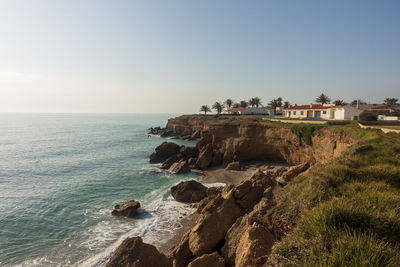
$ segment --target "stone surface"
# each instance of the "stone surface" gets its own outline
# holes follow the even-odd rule
[[[227,165],[226,169],[229,170],[239,170],[241,169],[240,164],[240,162],[234,161],[236,162],[232,162]]]
[[[198,156],[198,151],[196,147],[194,147],[182,146],[180,150],[180,153],[186,158],[194,158]]]
[[[190,172],[190,168],[187,162],[183,160],[181,160],[181,161],[173,163],[171,167],[167,170],[172,174],[183,174],[188,173]]]
[[[282,186],[284,186],[289,182],[295,177],[306,170],[310,167],[310,164],[308,163],[305,163],[290,167],[287,172],[286,172],[275,180]]]
[[[171,259],[174,267],[185,267],[195,258],[189,248],[189,237],[190,231],[188,231],[182,238],[180,242],[177,247],[172,250],[170,257]]]
[[[112,212],[112,215],[124,216],[128,217],[132,217],[136,215],[137,210],[140,206],[140,203],[137,201],[133,200],[129,200],[121,203],[116,204]]]
[[[219,252],[215,252],[211,254],[207,254],[197,258],[193,261],[189,263],[188,267],[224,267],[225,265],[225,260],[217,253]]]
[[[176,154],[179,154],[180,148],[180,146],[174,143],[170,142],[163,142],[162,144],[155,149],[155,153],[153,153],[150,157],[150,162],[153,163],[161,163],[168,159],[170,157]]]
[[[200,169],[206,169],[211,164],[212,160],[212,154],[213,156],[212,147],[210,146],[206,146],[200,153],[197,161],[196,164]]]
[[[199,218],[196,225],[192,230],[189,236],[189,248],[194,255],[198,257],[212,252],[224,239],[226,233],[238,217],[242,216],[243,214],[242,210],[237,206],[233,197],[232,193],[228,199],[223,199],[220,194],[207,204]]]
[[[168,169],[176,162],[180,161],[182,157],[180,154],[175,154],[171,156],[162,163],[161,168],[162,169]]]
[[[206,191],[207,193],[207,187],[196,181],[192,180],[188,181],[186,181],[182,182],[177,185],[172,187],[171,189],[171,193],[175,200],[182,202],[197,202],[201,200],[207,196]]]
[[[144,243],[140,237],[134,237],[125,239],[112,255],[111,259],[107,262],[106,267],[118,267],[122,266],[137,267],[146,267],[150,266],[167,267],[171,267],[172,265],[171,261],[167,259],[167,257],[159,252],[154,246]]]

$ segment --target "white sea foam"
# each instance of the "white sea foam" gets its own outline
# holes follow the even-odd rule
[[[169,239],[173,237],[175,231],[183,226],[180,223],[183,218],[193,213],[196,210],[187,204],[175,201],[169,193],[165,193],[165,188],[154,190],[146,196],[150,199],[158,198],[146,206],[146,211],[141,214],[142,217],[137,225],[118,238],[118,240],[113,243],[100,253],[88,259],[79,262],[74,266],[88,266],[97,267],[104,266],[116,248],[121,244],[123,240],[129,237],[139,236],[142,237],[144,242],[154,245],[158,247]],[[104,239],[108,239],[107,233],[112,231],[112,226],[106,224],[102,224],[93,230],[93,232],[98,233],[105,232],[99,235],[94,234],[95,238],[87,241],[85,245],[90,245],[95,244],[99,245]],[[161,199],[159,194],[163,195]]]

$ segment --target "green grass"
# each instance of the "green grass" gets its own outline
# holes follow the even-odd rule
[[[400,130],[400,126],[380,126],[380,128],[391,129],[396,130]]]
[[[308,145],[312,145],[312,137],[314,133],[314,131],[322,128],[326,127],[326,125],[314,124],[296,124],[291,127],[291,131],[297,135],[301,144],[302,140],[303,141]]]
[[[340,157],[325,165],[319,164],[312,167],[308,173],[297,177],[284,188],[279,202],[268,215],[271,222],[279,222],[291,230],[286,232],[282,240],[275,246],[273,253],[281,255],[302,266],[400,266],[400,138],[398,134],[385,134],[377,130],[365,130],[358,128],[354,123],[346,126],[327,126],[333,131],[349,134],[358,140],[356,144],[351,147]]]

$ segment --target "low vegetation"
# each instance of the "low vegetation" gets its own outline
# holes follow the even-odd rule
[[[317,164],[306,173],[296,178],[284,188],[277,205],[268,215],[272,221],[286,229],[283,239],[274,247],[273,253],[284,257],[297,264],[304,266],[400,266],[400,134],[384,134],[378,130],[362,130],[353,123],[346,126],[326,126],[333,130],[347,133],[358,139],[357,143],[348,149],[344,155],[325,165]],[[295,127],[294,131],[301,134],[302,138],[307,137],[315,130],[313,125],[309,128]]]
[[[297,135],[301,144],[303,141],[308,145],[312,145],[312,137],[314,133],[315,130],[320,129],[324,127],[326,127],[326,125],[314,124],[296,124],[291,127],[291,131]]]

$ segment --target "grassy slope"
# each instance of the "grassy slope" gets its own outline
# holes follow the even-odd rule
[[[309,266],[400,266],[400,134],[387,134],[374,130],[363,130],[352,124],[347,126],[327,126],[336,131],[344,131],[356,137],[360,141],[348,149],[344,155],[325,165],[317,164],[307,173],[296,178],[284,188],[279,204],[273,209],[269,215],[272,220],[284,221],[287,229],[292,229],[275,247],[273,253],[283,256],[300,265]]]

